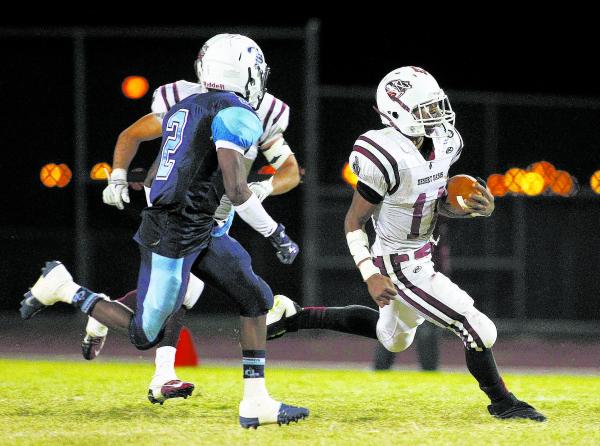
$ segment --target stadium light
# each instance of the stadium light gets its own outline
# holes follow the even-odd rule
[[[559,170],[556,173],[552,182],[550,186],[552,191],[553,192],[558,195],[567,197],[574,195],[574,191],[576,194],[576,189],[574,180],[568,172]]]
[[[525,170],[518,168],[511,168],[505,173],[504,178],[504,182],[506,187],[509,192],[517,193],[521,193],[523,192],[520,184],[521,178],[526,172]]]
[[[508,191],[504,179],[504,175],[500,174],[493,174],[488,177],[487,181],[487,185],[493,195],[497,197],[503,197]]]
[[[72,173],[70,169],[66,164],[62,164],[48,163],[41,168],[40,173],[40,180],[44,186],[49,187],[47,188],[56,187],[63,188],[68,185],[72,177]]]
[[[590,184],[592,191],[596,193],[596,194],[600,194],[600,170],[596,170],[592,175],[590,179]]]
[[[549,186],[552,182],[557,171],[554,165],[546,161],[539,161],[528,166],[527,170],[530,172],[535,172],[541,175],[544,181],[545,188]]]
[[[544,179],[542,175],[536,172],[527,172],[523,175],[519,176],[518,181],[520,186],[523,193],[529,196],[535,196],[539,195],[544,191],[545,187],[545,183]]]
[[[90,172],[90,178],[94,180],[108,180],[108,174],[112,173],[112,168],[108,163],[104,162],[99,162],[93,166]]]
[[[348,184],[354,188],[356,188],[357,182],[358,182],[358,178],[357,176],[347,162],[343,166],[342,170],[341,175],[344,181]]]
[[[139,99],[145,96],[149,88],[149,84],[146,78],[139,76],[128,76],[122,81],[121,88],[124,96],[130,99]]]

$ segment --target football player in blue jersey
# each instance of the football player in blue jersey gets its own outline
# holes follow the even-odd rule
[[[206,41],[199,52],[195,65],[198,83],[181,80],[158,87],[154,93],[151,106],[152,112],[139,119],[119,135],[113,156],[113,169],[103,194],[103,202],[122,210],[129,201],[127,170],[136,154],[140,143],[162,137],[162,125],[165,115],[174,105],[192,95],[208,91],[202,83],[201,62],[208,48],[218,40],[231,38],[232,34],[218,34]],[[268,180],[250,183],[249,188],[262,201],[268,196],[282,194],[297,186],[300,181],[299,167],[295,157],[283,136],[289,121],[289,108],[284,102],[267,92],[256,112],[262,124],[263,131],[256,146],[243,155],[247,174],[259,152],[276,171]],[[190,396],[195,388],[193,383],[179,380],[174,367],[177,344],[186,309],[192,308],[198,300],[204,288],[204,283],[191,272],[183,305],[177,317],[170,318],[165,328],[165,333],[155,352],[155,372],[149,385],[148,398],[152,403],[162,403],[170,398]],[[80,342],[84,359],[92,360],[100,354],[108,332],[108,328],[89,316],[84,339]],[[227,233],[233,218],[233,206],[224,195],[215,214],[216,225],[212,235],[216,237]],[[149,206],[150,187],[158,170],[158,159],[148,171],[144,187]],[[117,300],[132,309],[137,305],[135,289]]]
[[[207,93],[190,96],[172,107],[163,119],[163,138],[158,170],[150,192],[151,206],[142,210],[142,221],[134,238],[140,246],[141,262],[138,278],[137,304],[135,311],[75,283],[66,268],[58,261],[47,262],[40,277],[21,303],[21,317],[28,319],[47,306],[60,302],[70,303],[110,328],[127,335],[138,349],[149,349],[161,341],[168,318],[175,317],[183,302],[190,272],[238,302],[240,308],[244,395],[239,407],[239,422],[245,428],[274,423],[287,423],[308,417],[308,409],[286,405],[271,398],[265,386],[266,314],[273,304],[273,295],[268,285],[252,271],[250,255],[238,243],[226,234],[220,237],[210,237],[214,224],[213,216],[223,194],[227,194],[239,216],[270,241],[282,263],[292,263],[298,252],[298,246],[286,235],[284,227],[273,220],[247,185],[242,155],[255,144],[262,133],[262,126],[254,111],[264,94],[268,70],[261,49],[251,40],[241,35],[216,42],[204,55],[201,69]]]

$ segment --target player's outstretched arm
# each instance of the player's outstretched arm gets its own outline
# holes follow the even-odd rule
[[[155,113],[149,113],[138,120],[120,133],[115,146],[113,157],[113,169],[128,169],[131,162],[135,156],[141,142],[152,140],[156,139],[162,135],[162,126],[160,118]]]
[[[290,155],[276,172],[272,178],[273,191],[271,195],[278,195],[286,193],[298,186],[301,179],[299,165],[294,155]]]
[[[372,261],[367,234],[364,229],[366,223],[372,215],[377,205],[368,201],[357,191],[355,191],[351,205],[346,215],[344,224],[348,246],[356,264],[359,269],[364,280],[367,284],[370,295],[376,304],[381,308],[389,304],[390,302],[397,294],[394,286],[390,278],[382,275]]]
[[[299,167],[296,159],[281,133],[279,133],[275,138],[260,146],[260,151],[268,162],[272,166],[277,170],[271,180],[272,190],[271,195],[279,195],[287,192],[298,186],[301,180]]]
[[[124,203],[129,203],[129,199],[127,177],[127,170],[131,162],[135,156],[141,142],[155,139],[161,136],[162,132],[162,128],[160,119],[155,113],[150,113],[141,118],[120,133],[113,154],[113,170],[108,179],[108,185],[103,192],[103,202],[109,205],[115,206],[119,209],[124,209]]]
[[[265,210],[257,196],[253,194],[247,184],[245,170],[242,156],[238,151],[225,148],[216,147],[220,167],[222,172],[225,190],[226,194],[233,204],[238,215],[255,230],[267,238],[275,248],[278,259],[285,264],[291,264],[299,252],[299,246],[286,235],[284,226],[275,222]]]

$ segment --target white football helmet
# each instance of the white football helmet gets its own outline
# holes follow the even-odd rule
[[[227,38],[234,36],[233,34],[224,33],[222,34],[218,34],[212,37],[205,42],[201,48],[196,59],[194,63],[194,67],[198,78],[198,83],[202,85],[201,68],[201,62],[209,46],[222,39]]]
[[[386,75],[379,84],[376,95],[377,107],[383,123],[394,127],[406,136],[413,137],[423,136],[432,138],[439,137],[445,137],[449,126],[453,126],[455,121],[455,114],[451,107],[448,97],[440,87],[434,77],[422,68],[409,66],[396,69]]]
[[[219,39],[209,45],[204,54],[200,63],[200,76],[203,86],[208,89],[236,92],[249,102],[255,109],[259,107],[265,92],[269,70],[261,49],[253,40],[241,35],[231,35],[227,38]]]

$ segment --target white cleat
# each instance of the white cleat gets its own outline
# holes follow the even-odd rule
[[[293,421],[296,422],[301,419],[306,418],[309,414],[309,410],[305,408],[292,406],[276,401],[269,397],[252,399],[245,399],[240,402],[239,409],[239,420],[242,427],[247,429],[252,428],[256,429],[259,426],[269,424],[288,424]]]
[[[21,301],[21,306],[20,311],[23,319],[29,319],[44,308],[59,302],[71,303],[72,297],[79,287],[74,283],[71,275],[60,261],[48,261],[42,269],[42,274],[32,288],[24,295],[25,299]]]
[[[267,327],[267,339],[270,340],[283,336],[285,333],[299,330],[296,323],[297,315],[302,311],[302,307],[289,298],[283,295],[275,295],[273,306],[267,315],[266,321]]]

